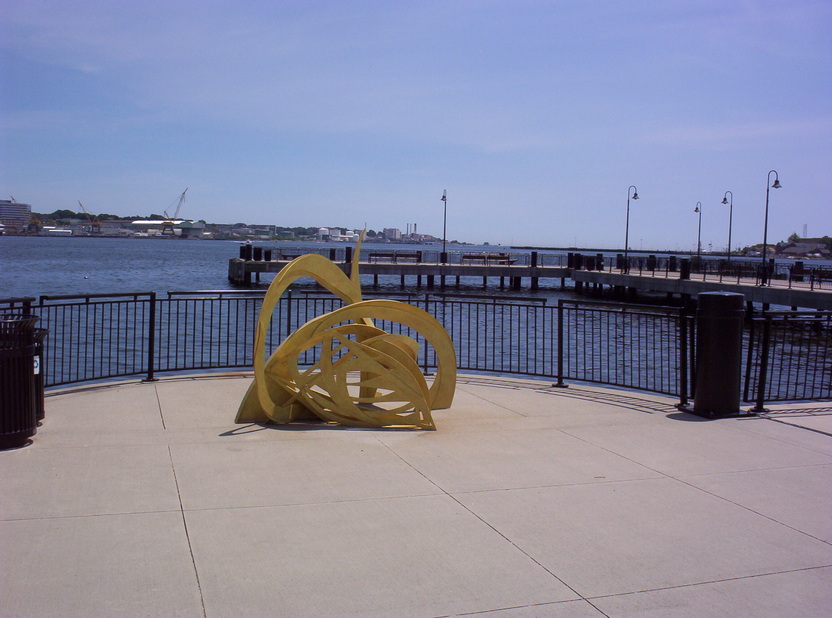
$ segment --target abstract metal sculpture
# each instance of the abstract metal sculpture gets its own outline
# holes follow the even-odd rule
[[[254,379],[239,408],[235,422],[242,423],[270,421],[281,424],[316,416],[324,421],[363,427],[402,426],[435,430],[430,410],[450,407],[454,395],[456,378],[456,357],[451,339],[440,323],[425,311],[405,303],[388,300],[362,300],[358,269],[361,239],[358,240],[349,278],[332,262],[321,255],[309,254],[297,258],[279,272],[268,289],[259,315],[254,345]],[[273,312],[280,298],[290,284],[301,277],[310,277],[348,304],[339,309],[312,319],[286,338],[269,358],[265,360],[265,342]],[[401,325],[420,334],[434,348],[438,368],[430,388],[416,362],[419,346],[417,340],[405,335],[388,333],[374,326],[373,318]],[[317,352],[317,362],[308,367],[301,367],[298,360],[310,350]]]

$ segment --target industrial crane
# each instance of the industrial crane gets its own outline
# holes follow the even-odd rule
[[[85,208],[82,203],[78,200],[79,205],[82,211],[85,215],[88,220],[90,227],[90,234],[101,234],[101,223],[97,216],[91,215]]]
[[[174,235],[174,226],[176,222],[174,220],[178,218],[180,211],[185,200],[185,195],[188,189],[187,187],[180,197],[175,211],[173,217],[168,214],[167,209],[163,211],[166,220],[162,222],[161,233],[163,235]]]
[[[37,234],[41,227],[41,221],[36,217],[30,213],[29,217],[29,221],[26,227],[26,233],[32,233]],[[10,200],[12,204],[18,204],[13,195],[10,195]]]

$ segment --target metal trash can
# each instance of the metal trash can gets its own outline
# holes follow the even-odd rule
[[[693,413],[708,418],[717,418],[740,415],[740,390],[743,360],[742,343],[745,298],[742,294],[723,292],[704,292],[697,295],[696,334],[696,382]]]
[[[0,449],[16,448],[23,445],[37,432],[37,422],[35,368],[36,345],[35,340],[35,324],[40,318],[34,315],[9,313],[0,315]]]

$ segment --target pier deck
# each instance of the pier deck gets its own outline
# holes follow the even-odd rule
[[[756,280],[752,278],[741,280],[698,280],[694,274],[691,279],[681,279],[678,273],[658,273],[625,274],[605,272],[574,270],[567,276],[577,284],[620,287],[626,289],[637,290],[695,297],[698,293],[718,291],[744,294],[746,302],[812,309],[827,310],[832,309],[832,290],[818,289],[813,290],[796,282],[791,282],[773,278],[767,286],[756,285]]]
[[[433,287],[436,281],[452,277],[473,277],[510,279],[512,287],[519,288],[521,279],[526,278],[531,281],[531,288],[536,287],[538,279],[559,279],[563,281],[570,276],[571,269],[561,267],[484,263],[444,264],[436,263],[392,261],[388,262],[371,261],[359,263],[361,275],[386,276],[400,276],[403,282],[405,277],[416,277],[421,284],[420,278],[424,277],[428,288]],[[258,282],[262,273],[278,273],[292,260],[256,261],[234,258],[229,261],[228,279],[233,283],[240,285],[252,284],[252,277]],[[345,273],[349,274],[350,264],[346,262],[335,262]]]
[[[772,279],[768,286],[758,286],[756,278],[718,280],[712,274],[710,278],[693,273],[690,279],[682,279],[678,272],[650,271],[624,274],[620,272],[581,270],[566,267],[497,263],[472,263],[446,264],[404,261],[398,260],[360,262],[361,275],[372,275],[377,285],[379,276],[399,276],[403,287],[408,277],[418,286],[425,285],[427,289],[433,289],[437,283],[441,286],[458,283],[460,277],[481,277],[485,287],[490,279],[499,279],[501,289],[507,283],[512,289],[519,290],[526,279],[530,289],[537,289],[540,280],[556,280],[564,288],[567,278],[575,282],[576,288],[609,286],[632,292],[639,291],[693,297],[702,292],[717,291],[740,293],[745,296],[746,302],[809,309],[832,310],[832,289],[811,289],[807,282]],[[253,279],[258,283],[262,273],[277,273],[292,260],[257,261],[234,258],[229,261],[228,279],[236,285],[250,285]],[[335,263],[348,274],[351,266],[347,261]]]

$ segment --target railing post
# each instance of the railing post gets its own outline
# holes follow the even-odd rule
[[[564,302],[561,298],[558,303],[558,339],[557,378],[557,383],[552,386],[563,388],[569,387],[564,383],[563,378],[564,332]]]
[[[681,409],[688,405],[688,331],[687,317],[684,308],[679,310],[679,318],[680,322],[679,335],[680,339],[679,352],[680,356],[679,361],[679,379],[680,391],[679,396],[680,400],[677,407]]]
[[[761,346],[761,352],[760,367],[758,376],[757,395],[756,403],[755,407],[749,410],[753,415],[769,411],[764,406],[765,391],[767,379],[768,367],[768,362],[770,343],[771,317],[766,315],[763,324],[763,330]]]
[[[281,341],[289,336],[292,332],[292,318],[293,314],[292,309],[292,291],[288,289],[286,296],[286,328],[285,333],[281,334],[279,332],[279,340]],[[308,296],[307,301],[308,303]]]
[[[425,376],[430,375],[429,371],[428,350],[427,342],[425,339],[425,343],[422,347],[423,353],[422,357],[423,359],[423,365],[422,369]],[[436,318],[435,311],[430,313],[429,308],[429,294],[425,294],[424,301],[425,305],[424,310],[432,315]]]
[[[156,292],[150,292],[149,305],[149,323],[148,344],[147,367],[147,375],[143,382],[152,382],[158,380],[154,377],[155,359],[156,335],[157,309],[156,304]]]

